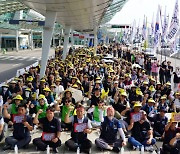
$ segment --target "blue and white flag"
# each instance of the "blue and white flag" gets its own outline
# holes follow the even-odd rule
[[[167,36],[168,41],[172,43],[176,38],[177,33],[178,35],[179,27],[179,11],[178,4],[178,0],[176,0],[174,11],[171,21],[170,27],[169,28],[169,32]]]
[[[160,40],[159,42],[160,38],[160,6],[158,6],[158,9],[156,19],[155,27],[154,40],[154,48],[156,51],[157,46],[158,47]]]
[[[151,37],[155,36],[154,35],[154,13],[153,13],[151,25]]]
[[[165,9],[164,18],[164,22],[162,26],[162,41],[164,42],[168,41],[166,39],[167,36],[167,32],[169,20],[169,16],[166,15],[166,7]]]

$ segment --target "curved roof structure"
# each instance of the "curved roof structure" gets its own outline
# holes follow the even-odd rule
[[[121,9],[127,0],[50,0],[52,1],[46,0],[20,0],[20,3],[21,2],[30,8],[44,15],[46,14],[46,11],[50,11],[57,12],[57,17],[56,21],[64,26],[71,26],[74,30],[82,32],[88,32],[93,31],[94,27],[98,26],[102,23],[105,23],[109,21],[113,16],[113,15]]]

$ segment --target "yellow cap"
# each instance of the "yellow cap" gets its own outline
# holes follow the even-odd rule
[[[26,88],[25,91],[33,91],[29,88]]]
[[[138,101],[136,101],[133,107],[142,107],[142,104]]]
[[[63,79],[60,77],[55,80],[57,81],[61,81]]]
[[[167,86],[171,86],[171,83],[169,82],[166,83]]]
[[[75,77],[70,78],[72,79],[74,79],[78,80],[78,78],[74,76]]]
[[[125,92],[123,92],[119,95],[126,96],[127,98],[127,93]]]
[[[138,95],[143,96],[143,93],[139,90],[137,90],[136,93]]]
[[[16,100],[23,100],[22,96],[20,95],[15,95],[17,96],[12,99]]]
[[[144,81],[143,84],[148,85],[148,82],[146,81]]]
[[[12,84],[16,84],[16,81],[12,80],[10,83]]]
[[[81,85],[83,84],[79,81],[81,80],[79,80],[78,79],[76,83]]]
[[[51,90],[47,87],[42,90],[47,91],[51,92]]]
[[[40,82],[46,82],[46,80],[45,79],[41,79]]]
[[[180,95],[180,93],[178,92],[176,92],[175,95]]]
[[[126,91],[124,90],[126,89],[121,88],[120,87],[120,91],[119,89],[120,94]]]
[[[162,85],[161,84],[158,80],[156,84],[158,85]]]
[[[78,86],[79,85],[75,84],[71,87],[74,88],[78,88]]]
[[[4,86],[3,84],[3,87],[7,87],[8,89],[9,85],[5,84]]]
[[[161,98],[162,99],[166,99],[167,97],[163,95]]]
[[[65,93],[68,92],[72,93],[73,92],[69,89],[67,89],[66,88]]]
[[[102,82],[98,80],[99,81],[97,81],[94,83],[100,84]]]
[[[147,102],[154,103],[156,102],[152,99],[154,98],[151,98],[147,100],[149,101]]]
[[[99,77],[97,77],[96,80],[101,80],[101,78]]]
[[[38,100],[43,99],[45,99],[45,95],[41,94],[40,94],[38,98]]]
[[[27,81],[32,82],[33,81],[33,77],[32,76],[28,76],[30,77],[27,77]]]
[[[52,84],[51,87],[56,87],[56,85],[54,84]]]
[[[152,84],[149,88],[150,91],[155,91],[155,89],[153,85]]]

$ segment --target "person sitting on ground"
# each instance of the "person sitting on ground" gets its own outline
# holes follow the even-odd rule
[[[45,151],[48,145],[49,145],[50,148],[52,148],[53,152],[58,153],[58,151],[57,147],[61,146],[61,142],[60,138],[61,132],[61,124],[59,120],[60,119],[55,118],[54,115],[54,108],[50,107],[49,106],[46,110],[46,117],[39,119],[38,118],[40,113],[44,112],[40,109],[37,113],[33,121],[34,124],[42,124],[43,132],[42,131],[42,136],[33,140],[33,144],[35,145],[37,150],[40,150]]]
[[[18,112],[16,113],[18,114],[10,115],[7,110],[7,106],[5,103],[4,107],[4,111],[3,113],[5,118],[10,119],[12,118],[13,124],[13,135],[6,138],[5,141],[6,145],[3,148],[3,150],[14,149],[14,148],[16,144],[18,148],[27,148],[31,140],[30,131],[34,130],[33,129],[33,127],[32,118],[30,116],[26,115],[26,105],[24,104],[19,104],[17,108]]]
[[[68,111],[71,110],[71,111],[69,115],[71,117],[73,115],[74,111],[74,106],[72,104],[72,99],[68,98],[70,99],[67,98],[65,102],[65,105],[64,105],[60,107],[59,108],[59,104],[57,104],[55,105],[55,109],[56,111],[60,111],[61,113],[61,128],[65,129],[66,130],[71,130],[72,127],[72,123],[65,123],[65,120],[64,122],[66,114],[68,114]]]
[[[160,137],[162,140],[164,137],[165,126],[166,126],[168,122],[168,119],[165,115],[166,111],[167,112],[165,108],[162,107],[160,110],[160,113],[156,114],[153,116],[153,121],[152,119],[153,123],[153,127],[154,137]]]
[[[145,146],[145,150],[150,151],[154,151],[153,147],[151,146],[153,145],[157,142],[156,141],[153,137],[153,131],[148,120],[147,119],[146,113],[145,111],[141,111],[140,114],[135,117],[135,115],[132,119],[131,117],[130,124],[128,127],[128,130],[131,130],[131,137],[128,138],[128,142],[132,145],[133,145],[133,148],[135,149],[139,148],[140,150],[142,146]]]
[[[92,119],[92,123],[91,123],[93,127],[97,127],[100,126],[103,118],[106,114],[106,109],[104,105],[105,105],[103,100],[101,99],[100,101],[99,99],[98,106],[96,106],[89,108],[87,112],[89,116],[90,119]]]
[[[41,94],[40,94],[38,98],[38,102],[40,103],[36,106],[36,113],[40,110],[41,110],[43,111],[39,114],[38,119],[46,117],[46,111],[48,107],[48,106],[45,100],[45,96]]]
[[[163,143],[162,150],[163,154],[166,154],[166,152],[170,152],[170,154],[179,154],[180,150],[180,128],[178,127],[177,126],[177,122],[173,122],[173,121],[171,118],[170,121],[166,126],[165,129],[165,135]]]
[[[100,137],[95,140],[95,143],[98,148],[102,149],[111,150],[116,152],[120,152],[120,149],[121,147],[126,145],[125,136],[125,135],[122,129],[120,122],[114,117],[115,111],[113,107],[108,107],[107,112],[107,116],[103,118],[103,121],[101,125],[101,130]],[[117,139],[117,132],[119,132],[121,139]]]
[[[52,94],[51,95],[51,90],[47,87],[43,89],[45,97],[46,97],[48,105],[49,104],[55,103],[54,102],[54,98]]]
[[[69,110],[65,117],[65,123],[71,123],[72,121],[72,126],[71,139],[65,142],[65,146],[68,147],[69,150],[76,151],[79,146],[81,152],[89,153],[90,149],[92,146],[92,142],[87,138],[87,134],[89,134],[93,131],[91,130],[92,126],[90,120],[88,120],[88,118],[84,116],[85,112],[85,108],[80,104],[78,106],[77,104],[76,111],[77,115],[69,117],[71,110]]]

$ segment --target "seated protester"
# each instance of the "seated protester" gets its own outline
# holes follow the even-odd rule
[[[51,94],[52,95],[54,100],[56,100],[57,96],[56,92],[55,91],[56,86],[57,85],[53,84],[50,86]]]
[[[10,97],[12,95],[9,89],[9,85],[6,84],[1,87],[2,88],[0,92],[0,94],[3,98],[3,102],[6,102],[8,97]]]
[[[49,104],[54,103],[54,99],[52,93],[51,95],[51,90],[47,87],[43,89],[45,97],[47,100],[48,105]]]
[[[153,145],[157,142],[156,141],[153,137],[153,131],[148,120],[147,119],[145,111],[141,111],[139,117],[133,118],[131,118],[130,125],[128,126],[128,130],[131,130],[131,137],[128,138],[128,142],[132,145],[133,145],[133,148],[135,149],[139,148],[140,150],[142,146],[145,146],[145,150],[148,151],[154,151],[153,147],[151,146]]]
[[[71,123],[72,121],[72,126],[71,139],[65,142],[65,146],[66,146],[70,149],[68,150],[76,151],[79,146],[81,152],[89,153],[89,151],[92,146],[92,142],[87,138],[87,134],[89,134],[93,131],[91,129],[92,127],[90,121],[87,117],[84,116],[85,112],[85,108],[81,105],[78,105],[76,109],[76,111],[77,115],[69,117],[71,110],[69,110],[65,117],[65,123]]]
[[[159,112],[162,107],[166,109],[167,111],[168,109],[168,104],[166,102],[166,98],[168,98],[164,95],[165,96],[162,96],[159,103],[157,108],[158,112]]]
[[[3,148],[3,150],[11,149],[15,149],[14,148],[16,144],[18,148],[27,148],[31,140],[30,131],[34,130],[33,129],[33,127],[32,118],[30,116],[26,115],[26,105],[24,104],[19,104],[17,110],[18,110],[17,114],[11,115],[10,115],[7,110],[7,106],[5,103],[4,108],[4,117],[8,119],[13,119],[13,135],[6,138],[5,141],[6,145]]]
[[[4,136],[4,118],[0,116],[0,142],[3,140]]]
[[[65,105],[66,98],[67,99],[72,99],[72,104],[75,105],[76,105],[75,99],[72,97],[72,93],[71,90],[67,89],[66,88],[64,95],[64,97],[62,99],[61,104]]]
[[[157,111],[154,105],[155,101],[154,102],[153,98],[149,98],[151,99],[148,99],[148,103],[144,106],[143,105],[142,110],[144,110],[146,112],[148,120],[152,121],[151,113],[153,112],[154,115],[155,113],[156,115]]]
[[[21,96],[22,95],[16,95],[13,99],[12,104],[7,104],[8,108],[7,106],[8,110],[8,112],[12,115],[19,113],[18,112],[18,105],[20,105],[22,103],[23,99]],[[4,117],[4,121],[10,125],[11,127],[13,125],[12,120],[13,119],[7,119],[9,118]]]
[[[60,77],[58,78],[56,78],[55,83],[56,86],[55,91],[58,96],[60,96],[63,91],[64,93],[64,89],[63,85],[61,85],[62,78]]]
[[[178,113],[179,111],[180,113],[180,93],[178,92],[176,92],[175,95],[175,97],[173,105],[174,111]]]
[[[38,118],[40,113],[42,113],[42,110],[39,110],[36,115],[33,121],[34,124],[42,124],[43,129],[42,136],[33,140],[33,144],[36,146],[37,150],[40,150],[45,151],[48,144],[53,150],[53,152],[58,153],[58,151],[57,147],[61,146],[61,142],[60,138],[61,132],[61,124],[59,120],[60,119],[55,118],[54,115],[54,108],[50,107],[48,107],[46,111],[46,117],[39,119]]]
[[[37,113],[36,110],[36,109],[38,102],[36,99],[37,95],[36,97],[36,93],[33,93],[32,96],[31,102],[29,108],[29,114],[32,115],[35,113]]]
[[[169,123],[166,125],[165,130],[165,135],[163,143],[162,150],[163,154],[167,152],[170,152],[170,154],[179,154],[180,150],[180,129],[179,127],[175,127],[177,126],[177,122],[173,122],[172,119],[171,119]]]
[[[125,136],[125,135],[121,127],[121,125],[119,121],[114,117],[115,111],[113,107],[109,107],[107,110],[107,114],[106,118],[105,116],[101,125],[101,130],[100,137],[95,140],[95,143],[98,148],[103,149],[111,150],[116,152],[120,152],[120,149],[121,147],[126,145]],[[117,132],[119,132],[121,139],[117,139]]]
[[[105,109],[103,100],[101,99],[100,101],[99,99],[98,106],[93,107],[89,108],[87,112],[90,117],[90,118],[92,121],[91,123],[93,127],[97,127],[100,126],[104,116],[106,115],[106,109]]]
[[[129,101],[132,106],[136,100],[135,101],[136,92],[136,88],[137,86],[132,84],[131,87],[132,88],[127,90],[129,94]]]
[[[72,123],[65,123],[65,120],[64,122],[66,114],[68,114],[68,111],[71,110],[69,116],[71,117],[73,115],[74,111],[74,106],[72,104],[72,99],[68,99],[68,97],[65,102],[65,105],[64,105],[60,107],[59,108],[59,104],[57,104],[55,105],[55,109],[56,111],[60,111],[61,113],[61,128],[65,129],[66,130],[71,130],[72,127]]]
[[[168,122],[168,118],[165,116],[166,110],[165,108],[161,108],[160,111],[160,113],[154,115],[152,120],[153,122],[153,129],[154,137],[161,137],[162,140],[164,137],[165,126],[166,126]]]
[[[39,112],[38,119],[40,119],[46,117],[46,111],[48,107],[47,103],[45,101],[45,96],[41,94],[40,94],[38,98],[38,102],[40,103],[36,106],[36,113],[40,111],[39,110],[43,111],[40,113]]]
[[[90,106],[90,107],[95,106],[97,106],[97,104],[99,101],[101,97],[101,89],[99,88],[95,88],[94,90],[94,94],[91,95],[91,91],[92,93],[91,89],[89,92]]]
[[[31,89],[30,88],[26,88],[24,91],[23,96],[22,94],[23,99],[23,103],[28,104],[29,102],[30,100],[31,102]]]

